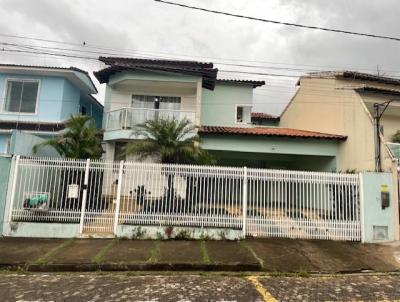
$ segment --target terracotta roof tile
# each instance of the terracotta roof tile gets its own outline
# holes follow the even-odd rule
[[[259,127],[234,127],[212,126],[202,126],[199,130],[199,134],[216,134],[239,135],[266,136],[290,137],[303,138],[329,139],[338,140],[346,140],[348,137],[341,135],[329,134],[318,132],[302,130],[286,128]]]
[[[252,119],[265,120],[279,120],[279,116],[272,115],[267,113],[257,112],[253,112],[251,113],[251,117]]]
[[[398,78],[383,76],[365,73],[354,71],[325,71],[321,72],[312,72],[305,76],[306,77],[328,78],[335,77],[343,77],[341,78],[360,80],[370,81],[387,84],[396,85],[400,85],[400,79]]]
[[[217,79],[217,82],[222,83],[232,83],[248,85],[252,85],[253,87],[254,88],[259,87],[265,85],[265,81],[248,80],[238,79]]]

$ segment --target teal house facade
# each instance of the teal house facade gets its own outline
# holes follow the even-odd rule
[[[216,157],[219,165],[230,166],[244,166],[262,168],[322,171],[336,171],[339,160],[338,149],[347,136],[331,133],[324,133],[279,127],[279,117],[253,111],[253,92],[255,88],[265,85],[264,81],[229,79],[218,79],[218,71],[212,63],[188,61],[154,60],[111,57],[99,57],[106,67],[94,73],[100,83],[106,84],[103,121],[106,158],[110,160],[133,159],[124,155],[123,150],[126,143],[140,138],[135,137],[135,126],[149,119],[163,117],[167,118],[188,119],[195,125],[203,147]]]
[[[13,65],[1,64],[0,69],[0,154],[32,155],[32,148],[35,144],[54,136],[65,127],[65,123],[72,115],[81,114],[92,116],[99,128],[101,127],[103,107],[92,95],[98,92],[87,71],[72,67],[66,68],[57,67]],[[47,156],[56,156],[55,150],[45,148],[36,155]]]

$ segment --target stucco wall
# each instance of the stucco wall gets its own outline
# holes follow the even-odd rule
[[[23,131],[15,130],[13,132],[11,143],[10,153],[13,154],[25,156],[29,156],[52,157],[60,157],[60,156],[53,147],[48,146],[44,147],[38,149],[37,153],[33,153],[32,149],[34,145],[39,144],[53,137],[52,135],[47,135],[41,134],[43,135],[28,133]]]
[[[93,117],[97,127],[102,129],[103,112],[103,108],[97,104],[92,100],[91,100],[87,97],[81,95],[80,102],[80,107],[84,106],[86,109],[86,114]]]
[[[304,78],[301,81],[301,86],[281,117],[280,126],[344,135],[348,136],[347,141],[341,144],[340,151],[340,159],[338,163],[338,169],[342,171],[350,170],[363,171],[373,171],[375,167],[374,134],[373,122],[359,94],[353,90],[346,88],[354,82],[338,81],[334,79]],[[382,153],[385,159],[383,167],[386,171],[391,168],[391,163],[386,151]]]
[[[206,89],[202,89],[201,116],[201,125],[218,126],[240,126],[236,122],[236,104],[244,104],[252,105],[253,101],[253,87],[250,85],[241,85],[225,83],[217,83],[213,91]]]
[[[364,200],[362,224],[364,222],[364,231],[362,235],[364,242],[372,242],[395,241],[395,228],[399,228],[398,219],[394,219],[394,210],[399,210],[394,204],[394,195],[392,175],[391,173],[362,173],[362,181],[363,183],[362,192]],[[383,185],[390,195],[390,206],[382,210],[381,197],[381,192],[383,189]],[[374,238],[374,227],[380,227],[387,228],[387,238],[384,239]]]
[[[2,235],[3,231],[4,218],[5,214],[5,209],[7,197],[7,192],[9,180],[9,176],[11,164],[11,157],[4,156],[0,156],[0,236]]]
[[[0,74],[0,91],[1,99],[0,103],[1,109],[1,120],[8,120],[31,121],[46,121],[51,122],[60,120],[62,108],[61,107],[61,101],[63,97],[63,89],[65,80],[60,77],[34,76],[10,74]],[[5,91],[6,79],[17,79],[32,79],[40,81],[39,88],[39,101],[36,114],[19,114],[5,113],[4,110]]]
[[[7,153],[7,145],[9,142],[11,138],[11,133],[0,133],[0,154],[4,154]]]
[[[232,166],[241,166],[246,165],[261,168],[277,168],[332,172],[338,170],[336,165],[339,158],[340,142],[331,140],[306,139],[245,136],[209,135],[201,135],[201,144],[203,148],[211,152],[224,164]]]
[[[105,100],[105,111],[123,108],[126,107],[131,107],[132,95],[134,94],[170,96],[174,96],[181,97],[181,110],[195,111],[196,107],[196,87],[198,78],[191,76],[168,75],[168,76],[151,73],[135,72],[124,72],[110,78],[110,84],[107,85]]]
[[[66,120],[70,118],[71,116],[80,112],[80,90],[69,82],[68,80],[64,80],[63,93],[62,103],[61,120]]]

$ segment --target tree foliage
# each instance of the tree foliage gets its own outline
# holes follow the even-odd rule
[[[399,130],[393,135],[392,140],[392,142],[396,143],[400,143],[400,130]]]
[[[93,118],[88,116],[80,115],[72,116],[66,123],[66,128],[59,135],[44,142],[36,145],[33,148],[33,153],[37,153],[38,150],[46,146],[51,146],[63,157],[78,159],[97,159],[102,156],[103,150],[101,144],[101,132],[96,126]]]
[[[179,121],[173,117],[166,119],[161,119],[149,120],[137,126],[137,135],[143,138],[130,143],[126,147],[126,154],[135,154],[141,159],[148,157],[159,157],[162,163],[198,164],[214,164],[214,158],[206,151],[201,148],[198,135],[194,135],[195,126],[190,121],[186,119]]]

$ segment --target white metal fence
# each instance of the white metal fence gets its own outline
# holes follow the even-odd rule
[[[361,237],[360,214],[359,176],[355,174],[324,173],[206,166],[174,165],[128,162],[83,161],[77,160],[33,158],[17,158],[12,191],[12,203],[11,220],[16,221],[80,223],[82,233],[116,233],[119,224],[207,227],[239,229],[249,236],[345,240],[359,241]]]

